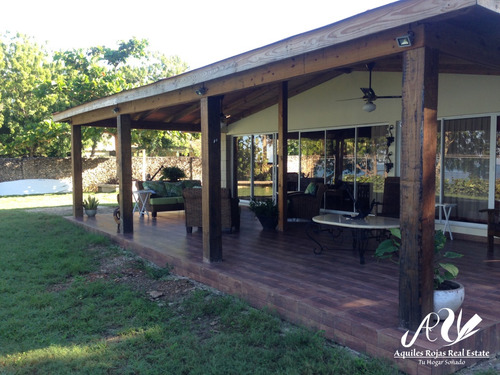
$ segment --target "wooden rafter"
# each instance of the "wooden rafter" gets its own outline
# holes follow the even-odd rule
[[[172,130],[188,132],[201,132],[201,124],[183,123],[168,123],[157,121],[131,121],[131,129],[152,130]],[[106,120],[102,120],[87,125],[97,127],[117,128],[116,119],[110,119]]]

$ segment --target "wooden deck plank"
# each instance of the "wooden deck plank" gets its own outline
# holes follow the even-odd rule
[[[134,216],[134,233],[130,235],[118,234],[112,215],[98,215],[93,219],[68,219],[91,230],[108,235],[121,245],[162,266],[167,263],[174,267],[173,272],[196,280],[228,293],[241,297],[256,307],[268,306],[289,321],[323,330],[327,337],[352,348],[393,360],[394,351],[403,349],[400,341],[404,330],[398,329],[398,265],[387,261],[379,262],[373,257],[374,243],[370,244],[366,256],[366,264],[360,266],[358,255],[351,250],[351,233],[345,232],[341,241],[323,235],[322,240],[329,242],[329,249],[318,255],[313,254],[314,243],[305,234],[306,224],[291,222],[287,232],[264,232],[249,210],[242,207],[241,230],[236,233],[222,232],[223,262],[208,264],[203,262],[203,232],[194,229],[192,234],[186,234],[183,211],[159,213],[157,218]],[[472,337],[470,350],[490,350],[492,355],[500,351],[500,294],[498,287],[500,276],[500,248],[491,256],[487,255],[486,243],[457,240],[447,242],[446,246],[466,255],[456,261],[460,269],[459,281],[466,286],[466,296],[463,306],[463,323],[477,313],[483,320],[480,325],[481,331]],[[441,374],[442,370],[418,364],[418,362],[407,359],[396,361],[404,371],[415,374]],[[420,337],[414,347],[433,349],[443,348],[445,342],[431,343]]]

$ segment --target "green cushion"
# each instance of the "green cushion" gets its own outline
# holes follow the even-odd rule
[[[156,198],[150,198],[150,204],[153,205],[165,205],[172,204],[183,203],[184,202],[182,197],[158,197]]]
[[[315,196],[317,191],[317,187],[316,183],[312,182],[307,186],[307,187],[304,193],[305,194],[313,195]]]
[[[181,181],[182,185],[182,189],[187,188],[201,187],[201,181],[199,180],[183,180]]]
[[[148,190],[152,190],[154,191],[156,195],[163,196],[167,196],[167,192],[166,191],[164,182],[160,181],[144,181],[143,184],[144,189]]]
[[[164,195],[168,197],[175,197],[182,196],[182,183],[180,182],[165,182],[165,189],[166,193]]]

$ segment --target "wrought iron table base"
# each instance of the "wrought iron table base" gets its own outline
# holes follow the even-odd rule
[[[311,222],[306,229],[306,233],[309,238],[319,246],[313,249],[314,254],[318,255],[322,253],[324,249],[328,249],[328,247],[324,245],[312,236],[312,233],[328,232],[331,236],[333,240],[337,239],[341,236],[343,232],[343,228],[338,227],[334,227],[327,225],[322,226],[322,225],[317,223]],[[352,248],[359,254],[360,264],[365,264],[365,259],[364,255],[367,241],[372,238],[370,229],[356,228],[349,228],[352,230],[353,242]]]

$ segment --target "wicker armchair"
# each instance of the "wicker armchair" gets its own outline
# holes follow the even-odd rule
[[[306,194],[305,192],[296,192],[288,194],[287,198],[289,203],[288,212],[288,218],[295,218],[306,219],[311,220],[315,216],[319,215],[324,194],[327,189],[326,185],[322,183],[317,183],[316,185],[317,187],[315,195],[310,194]]]
[[[487,227],[488,249],[488,253],[493,253],[494,249],[494,237],[500,237],[500,209],[483,209],[478,212],[486,212],[488,215]]]
[[[201,228],[203,224],[202,213],[202,188],[186,188],[183,192],[185,215],[187,233],[192,233],[192,228],[197,227]],[[240,222],[239,199],[231,197],[231,191],[226,188],[221,188],[221,208],[222,228],[225,229],[239,231]]]

